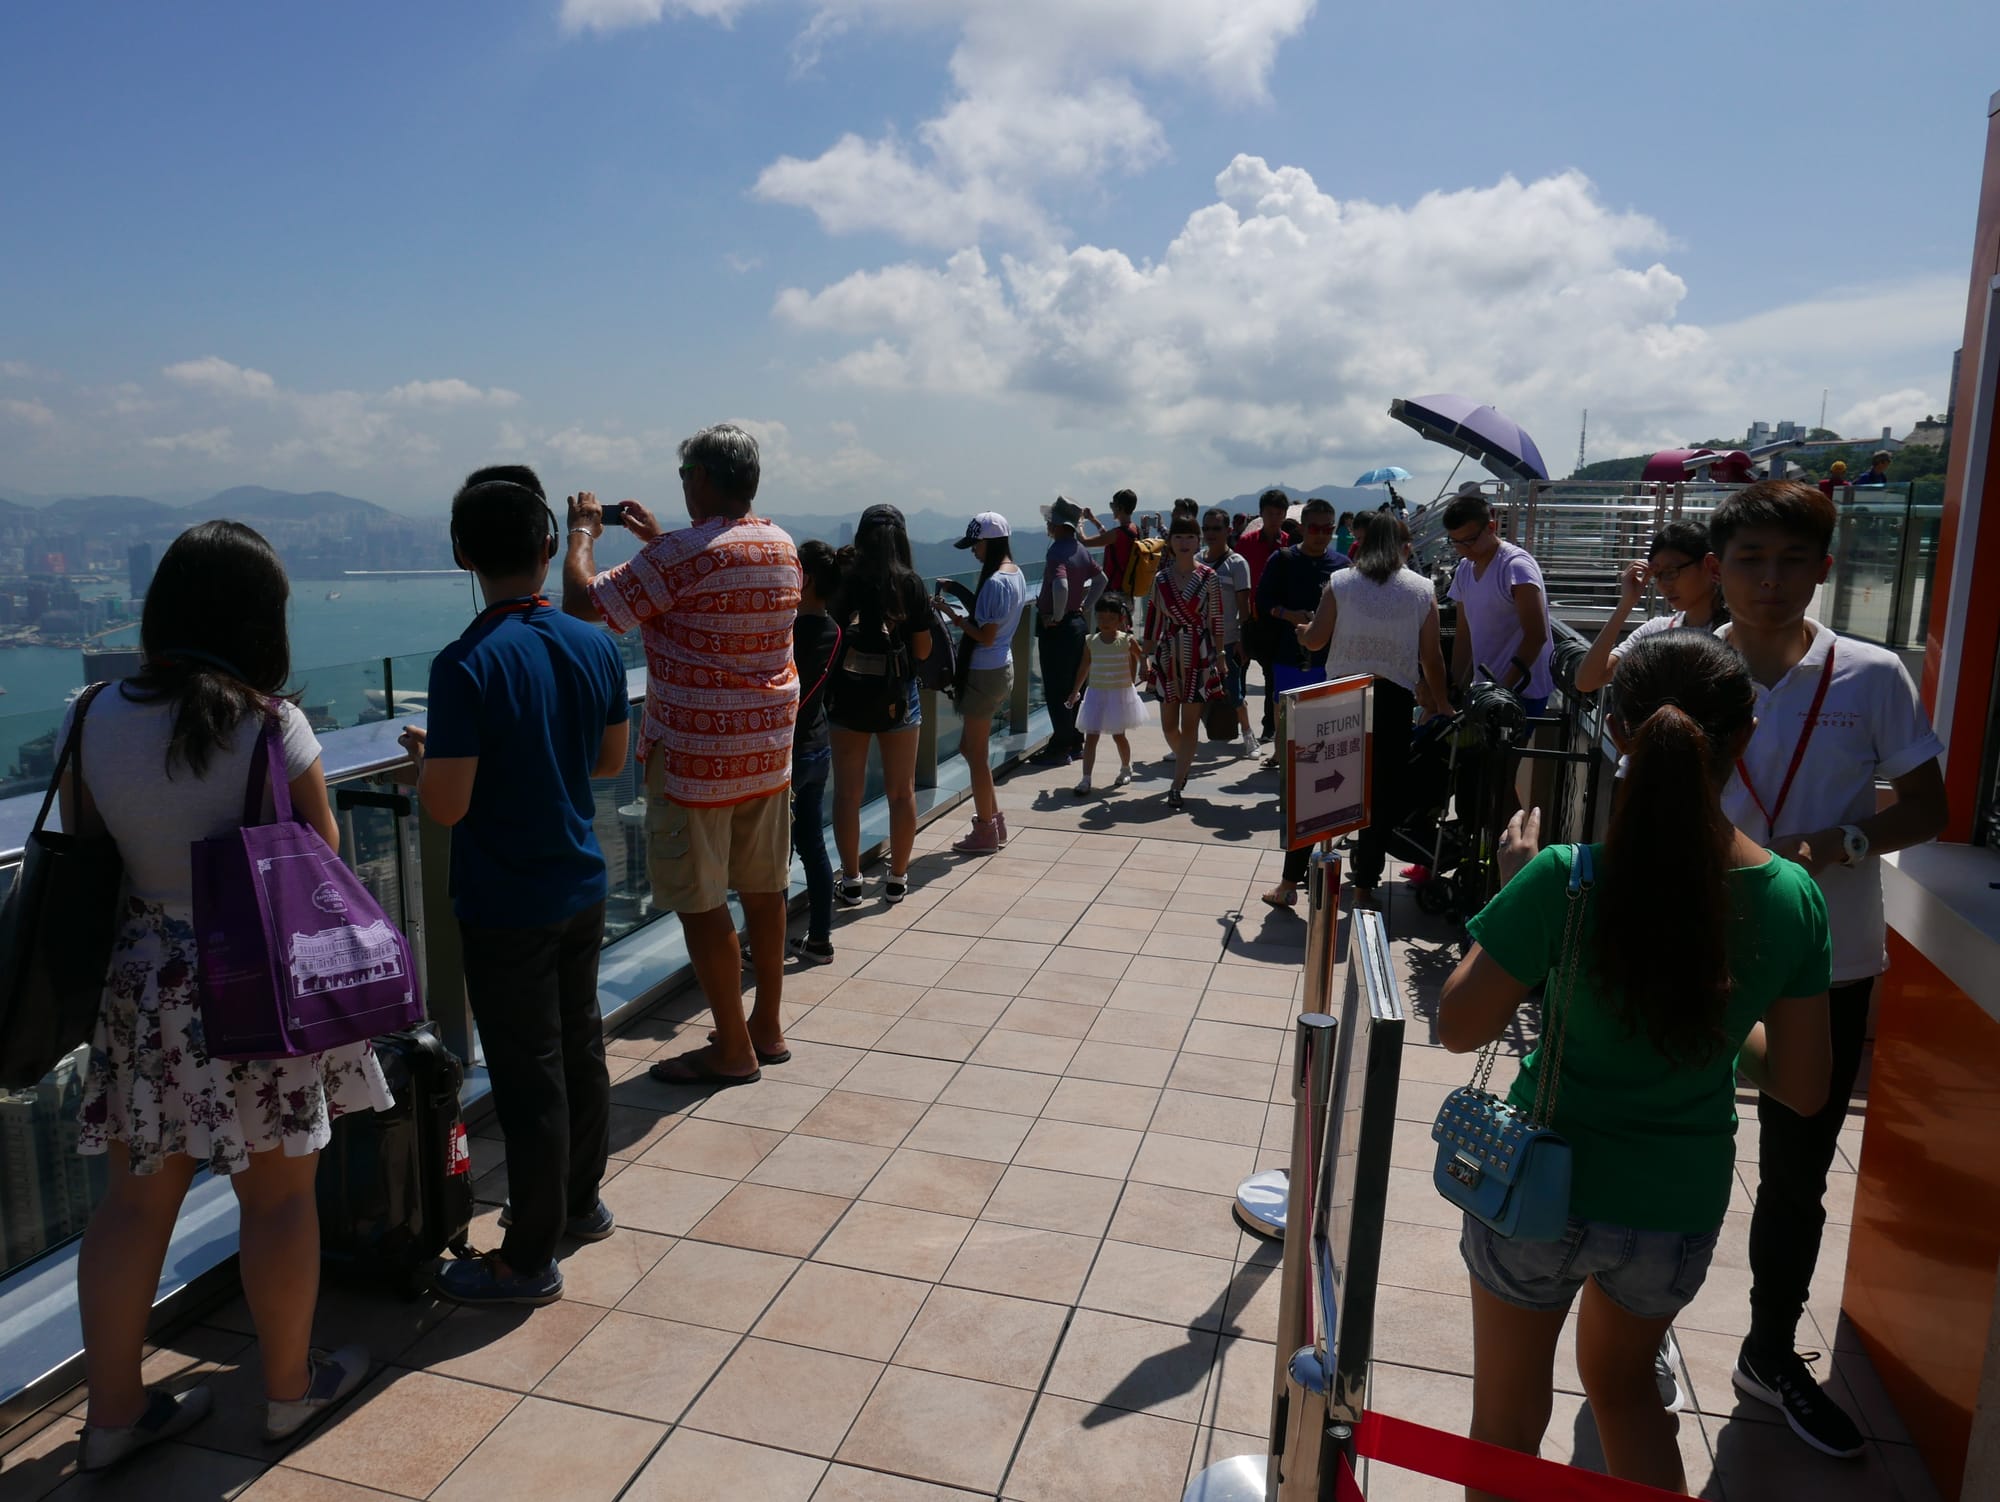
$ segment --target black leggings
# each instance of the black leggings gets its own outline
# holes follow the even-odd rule
[[[1374,683],[1370,804],[1370,823],[1357,834],[1351,860],[1351,877],[1356,886],[1373,887],[1379,883],[1386,866],[1388,835],[1404,816],[1415,702],[1413,691],[1379,676]],[[1284,880],[1297,885],[1305,880],[1312,848],[1306,847],[1286,852]]]

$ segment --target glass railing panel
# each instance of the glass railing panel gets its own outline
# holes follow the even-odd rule
[[[308,720],[316,731],[327,731],[389,719],[383,659],[377,659],[293,669],[292,690]]]
[[[426,713],[428,705],[428,690],[431,668],[437,654],[435,650],[392,657],[388,661],[388,674],[391,681],[391,717]]]

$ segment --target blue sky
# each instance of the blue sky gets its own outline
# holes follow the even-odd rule
[[[442,508],[455,475],[497,456],[528,458],[558,487],[669,495],[674,439],[720,417],[750,421],[766,439],[771,510],[838,511],[882,496],[945,509],[1030,509],[1053,492],[1230,495],[1278,478],[1315,485],[1397,461],[1435,484],[1450,462],[1383,416],[1391,396],[1463,389],[1526,422],[1560,473],[1587,404],[1597,458],[1819,410],[1855,433],[1940,410],[1960,326],[1987,98],[2000,83],[2000,6],[1874,7],[1740,4],[1367,7],[1292,0],[508,0],[478,5],[74,4],[13,10],[0,51],[0,195],[10,226],[0,293],[0,494],[119,490],[183,496],[236,483],[347,490],[415,511]]]

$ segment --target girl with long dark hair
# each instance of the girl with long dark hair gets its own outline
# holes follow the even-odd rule
[[[1582,1294],[1576,1358],[1612,1474],[1674,1492],[1686,1490],[1673,1417],[1661,1406],[1653,1357],[1676,1315],[1702,1286],[1729,1201],[1733,1176],[1736,1069],[1794,1109],[1810,1113],[1826,1095],[1831,1061],[1827,994],[1831,952],[1825,902],[1808,873],[1739,832],[1722,812],[1721,793],[1754,727],[1755,687],[1740,655],[1704,632],[1669,631],[1625,653],[1614,681],[1613,737],[1630,756],[1629,790],[1605,843],[1592,849],[1595,876],[1578,927],[1573,988],[1561,984],[1572,846],[1534,853],[1539,815],[1517,815],[1501,845],[1501,864],[1512,879],[1471,923],[1472,946],[1442,991],[1437,1032],[1446,1049],[1465,1053],[1500,1038],[1534,986],[1569,995],[1563,1015],[1543,1021],[1543,1037],[1560,1027],[1560,1045],[1528,1053],[1507,1099],[1531,1112],[1544,1071],[1554,1071],[1551,1122],[1573,1153],[1568,1228],[1558,1241],[1515,1241],[1466,1216],[1460,1246],[1470,1274],[1475,1353],[1473,1438],[1535,1454],[1551,1414],[1554,1353],[1571,1304]]]
[[[211,521],[185,531],[167,550],[146,594],[141,631],[146,666],[139,677],[97,696],[85,715],[82,757],[62,788],[64,826],[100,819],[125,863],[122,921],[85,1070],[78,1150],[109,1157],[109,1188],[86,1229],[77,1272],[89,1397],[79,1463],[97,1470],[189,1427],[210,1409],[208,1388],[148,1391],[141,1382],[142,1351],[165,1253],[184,1194],[201,1166],[227,1176],[239,1203],[241,1280],[261,1349],[268,1439],[289,1437],[353,1391],[367,1374],[368,1354],[355,1345],[331,1353],[309,1349],[320,1261],[314,1168],[336,1115],[391,1105],[390,1091],[366,1043],[293,1059],[231,1063],[208,1056],[198,1014],[190,843],[240,828],[250,767],[267,720],[279,726],[293,807],[334,848],[339,842],[314,735],[299,710],[282,696],[291,669],[285,621],[289,587],[277,556],[259,533],[231,521]]]
[[[1200,560],[1201,531],[1197,513],[1177,514],[1167,533],[1170,563],[1157,574],[1145,623],[1145,643],[1150,681],[1160,696],[1163,730],[1174,757],[1174,778],[1166,798],[1170,809],[1180,810],[1198,742],[1203,703],[1222,694],[1221,664],[1224,650],[1221,588],[1217,573]]]
[[[887,902],[899,903],[908,892],[908,873],[916,832],[915,771],[922,703],[914,666],[933,650],[928,599],[915,569],[903,515],[894,505],[876,504],[863,511],[852,546],[842,550],[842,579],[830,612],[844,639],[829,682],[827,704],[833,760],[835,840],[842,871],[834,893],[843,906],[857,906],[864,896],[860,874],[860,821],[871,741],[879,746],[890,824],[889,861],[882,894]]]
[[[1590,693],[1610,682],[1621,655],[1638,642],[1664,631],[1686,627],[1714,631],[1730,619],[1720,585],[1720,563],[1712,551],[1707,529],[1699,523],[1676,521],[1667,523],[1651,539],[1645,561],[1632,563],[1620,572],[1620,599],[1574,676],[1579,692]],[[1657,587],[1670,613],[1645,621],[1621,642],[1625,622],[1638,604],[1649,582]]]
[[[960,854],[994,854],[1007,838],[988,755],[994,716],[1010,702],[1013,683],[1012,638],[1028,597],[1025,576],[1011,558],[1011,525],[1003,515],[989,511],[975,517],[956,546],[969,549],[981,561],[981,574],[970,615],[957,615],[957,622],[973,645],[966,686],[958,704],[963,723],[961,751],[967,764],[975,808],[972,830],[951,848]]]

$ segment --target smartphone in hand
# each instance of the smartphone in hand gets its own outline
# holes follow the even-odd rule
[[[623,501],[602,506],[602,524],[607,527],[626,527],[628,522]]]

